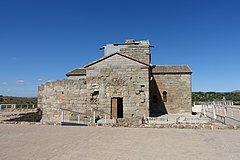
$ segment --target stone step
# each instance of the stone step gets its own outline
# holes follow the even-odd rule
[[[207,118],[203,117],[200,117],[200,115],[196,115],[182,114],[184,115],[176,114],[167,114],[169,115],[165,115],[158,117],[149,117],[148,119],[148,123],[153,124],[175,124],[179,123],[186,124],[200,124],[200,123],[202,124],[209,123],[211,120]]]

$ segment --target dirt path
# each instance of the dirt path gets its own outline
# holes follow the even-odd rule
[[[8,160],[61,160],[70,160],[74,159],[89,160],[116,160],[120,159],[127,160],[145,160],[150,159],[154,160],[159,159],[173,160],[204,159],[209,159],[213,160],[226,159],[239,160],[240,154],[239,150],[240,146],[240,130],[203,130],[171,129],[165,129],[117,128],[83,127],[40,126],[42,125],[0,125],[0,151],[1,159]]]

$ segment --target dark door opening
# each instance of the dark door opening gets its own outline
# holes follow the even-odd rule
[[[117,118],[123,118],[123,98],[117,97],[115,97],[111,99],[111,113],[112,117]]]
[[[117,114],[117,118],[123,118],[123,98],[118,98],[118,105]]]

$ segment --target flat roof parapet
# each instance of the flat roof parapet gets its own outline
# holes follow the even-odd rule
[[[124,48],[128,48],[126,47],[135,45],[146,46],[150,46],[150,41],[148,40],[144,40],[136,41],[133,39],[129,39],[124,41],[126,42],[124,43],[119,43],[107,44],[107,45],[102,47],[101,49],[104,49],[104,52],[105,56],[118,52],[120,52],[120,49]]]

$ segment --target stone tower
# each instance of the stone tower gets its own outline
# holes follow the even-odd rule
[[[104,48],[104,56],[107,56],[114,53],[119,53],[135,59],[144,63],[149,64],[150,64],[151,59],[150,50],[150,41],[148,40],[135,41],[133,40],[126,40],[125,43],[116,44],[108,44],[102,48]]]

